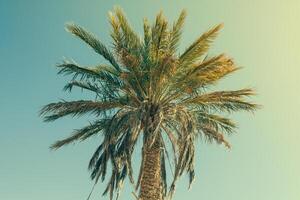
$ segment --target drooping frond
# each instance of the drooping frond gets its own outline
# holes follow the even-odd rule
[[[171,143],[172,148],[173,152],[173,159],[174,157],[173,162],[176,163],[177,163],[177,156],[178,142],[178,138],[171,129],[170,127],[169,127],[165,124],[166,125],[162,125],[162,128],[167,135],[169,140]]]
[[[72,135],[62,140],[60,140],[54,143],[50,148],[53,149],[57,149],[69,144],[78,140],[83,141],[88,138],[98,133],[104,128],[107,121],[106,119],[103,119],[96,121],[83,128],[77,130],[76,129]]]
[[[96,150],[91,159],[89,165],[89,169],[92,170],[91,178],[97,182],[100,177],[103,182],[106,176],[107,166],[110,160],[112,169],[112,173],[106,188],[103,194],[110,193],[111,200],[116,189],[118,195],[125,179],[128,175],[133,184],[133,170],[131,164],[131,156],[135,146],[137,139],[139,135],[140,129],[139,123],[135,115],[129,111],[124,112],[117,112],[109,121],[103,131],[104,138],[100,146]],[[130,128],[130,122],[136,129]]]
[[[220,132],[219,132],[212,127],[208,126],[200,126],[199,129],[199,133],[202,133],[209,142],[213,142],[214,141],[219,144],[224,144],[227,148],[231,148],[231,147],[228,141],[226,139],[225,141],[224,135]]]
[[[197,120],[199,124],[202,124],[207,125],[214,128],[214,129],[218,131],[219,130],[224,131],[227,133],[232,133],[236,127],[236,124],[231,120],[227,118],[222,117],[218,115],[212,114],[210,114],[206,112],[201,112],[197,114],[198,118]]]
[[[189,137],[178,140],[179,146],[177,163],[175,165],[175,171],[172,183],[169,190],[169,197],[172,198],[173,194],[175,191],[176,181],[177,183],[178,178],[182,175],[184,171],[188,172],[188,173],[190,177],[189,182],[189,186],[193,182],[195,173],[194,170],[194,156],[195,152],[194,141],[194,137],[193,135],[189,135]]]

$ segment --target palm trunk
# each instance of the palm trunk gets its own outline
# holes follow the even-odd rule
[[[145,142],[144,147],[145,148],[143,152],[144,154],[144,160],[143,169],[141,180],[141,184],[140,191],[139,200],[161,200],[163,199],[161,183],[161,142],[159,137],[158,136],[154,143],[150,147],[149,143],[151,142]]]

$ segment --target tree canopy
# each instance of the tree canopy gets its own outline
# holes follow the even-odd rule
[[[48,122],[56,120],[66,116],[74,117],[89,114],[95,116],[95,120],[84,127],[74,131],[72,135],[53,144],[51,148],[56,149],[76,141],[82,141],[97,135],[102,135],[103,139],[92,156],[88,167],[91,171],[91,178],[96,182],[106,180],[107,170],[111,171],[104,194],[109,193],[112,199],[115,190],[118,194],[126,177],[138,188],[143,167],[142,162],[139,177],[135,180],[132,167],[132,155],[139,137],[150,140],[160,137],[163,143],[161,174],[164,196],[174,193],[177,178],[187,171],[191,185],[195,175],[195,139],[200,138],[230,147],[230,143],[224,137],[234,132],[236,125],[232,120],[221,115],[223,113],[230,113],[238,111],[254,111],[258,105],[248,101],[247,97],[254,95],[254,91],[249,88],[230,91],[211,91],[213,86],[221,79],[239,69],[231,58],[224,54],[213,56],[208,56],[207,51],[223,26],[219,24],[201,35],[180,54],[178,50],[187,11],[182,11],[176,21],[170,25],[161,11],[152,24],[145,18],[143,22],[144,34],[141,38],[131,27],[123,11],[117,7],[113,12],[109,13],[109,19],[112,29],[110,34],[114,45],[110,50],[95,36],[80,26],[73,24],[67,24],[66,29],[75,36],[81,39],[108,62],[93,66],[82,66],[72,61],[66,60],[57,66],[58,74],[71,76],[71,81],[63,88],[70,92],[75,88],[80,88],[95,94],[95,99],[68,101],[62,101],[44,106],[39,114]],[[165,161],[170,158],[173,172],[172,182],[168,183]],[[144,134],[150,126],[153,130],[151,134]],[[166,148],[169,144],[171,148]],[[168,149],[173,149],[170,153]]]

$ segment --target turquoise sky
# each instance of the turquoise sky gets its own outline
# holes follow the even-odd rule
[[[82,200],[86,198],[92,185],[87,168],[88,161],[98,141],[92,140],[76,145],[71,145],[59,151],[49,151],[48,146],[56,140],[68,135],[73,129],[80,128],[90,118],[73,120],[68,118],[46,125],[38,116],[38,110],[47,103],[57,101],[61,98],[68,99],[86,98],[86,94],[78,92],[71,94],[63,93],[62,88],[68,79],[56,75],[55,64],[62,61],[63,57],[72,58],[82,64],[94,64],[104,61],[89,48],[64,30],[64,23],[73,21],[85,27],[96,34],[108,45],[110,44],[107,14],[115,5],[121,5],[125,11],[133,26],[140,32],[142,28],[142,18],[146,16],[152,19],[162,9],[169,20],[174,20],[183,7],[188,11],[188,15],[181,45],[181,51],[204,31],[217,23],[224,22],[225,27],[212,49],[210,54],[227,52],[243,69],[221,82],[217,88],[228,89],[237,89],[250,86],[256,88],[258,96],[252,99],[264,107],[254,114],[242,113],[231,116],[239,122],[239,132],[230,138],[233,148],[229,151],[222,146],[208,145],[199,140],[198,145],[196,168],[196,180],[191,190],[187,191],[187,178],[183,177],[179,183],[174,199],[205,200],[300,200],[300,159],[299,112],[300,100],[299,89],[300,59],[299,55],[300,49],[300,0],[193,0],[178,1],[138,0],[117,1],[91,0],[0,0],[0,168],[0,199],[11,200],[60,200]],[[126,183],[126,188],[119,199],[132,199],[130,185]],[[108,199],[99,195],[105,186],[100,183],[91,199]]]

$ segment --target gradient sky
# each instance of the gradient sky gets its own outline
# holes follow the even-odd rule
[[[67,136],[73,129],[80,128],[88,119],[74,119],[66,118],[50,124],[43,123],[38,116],[38,111],[42,105],[59,100],[60,98],[69,99],[85,98],[86,94],[78,92],[71,94],[63,93],[61,88],[68,79],[56,75],[55,64],[62,61],[63,57],[72,58],[82,64],[91,64],[100,63],[104,60],[84,44],[64,30],[64,23],[73,21],[95,33],[105,44],[110,45],[107,13],[116,5],[121,5],[135,29],[142,32],[142,18],[147,17],[152,20],[159,10],[163,10],[168,19],[174,20],[183,7],[188,11],[188,15],[181,45],[181,51],[206,29],[222,21],[226,25],[212,49],[210,54],[227,52],[243,69],[221,82],[217,88],[228,89],[237,89],[250,86],[257,90],[258,96],[252,99],[264,107],[254,114],[248,113],[235,114],[232,117],[239,122],[239,129],[236,135],[229,137],[233,147],[229,152],[222,146],[205,144],[199,140],[196,158],[196,180],[191,190],[187,193],[187,178],[183,177],[179,183],[174,199],[205,200],[300,200],[300,161],[299,157],[300,147],[300,139],[298,127],[300,116],[299,108],[300,104],[299,86],[300,62],[300,23],[300,0],[193,0],[178,1],[138,0],[125,1],[75,0],[0,0],[0,167],[0,199],[11,200],[23,199],[28,200],[82,200],[86,198],[92,185],[87,168],[88,160],[97,144],[94,139],[77,145],[71,145],[59,151],[51,151],[47,148],[56,140]],[[99,184],[91,199],[109,199],[100,195],[105,185]],[[120,199],[133,199],[130,193],[133,188],[127,187],[123,192]]]

